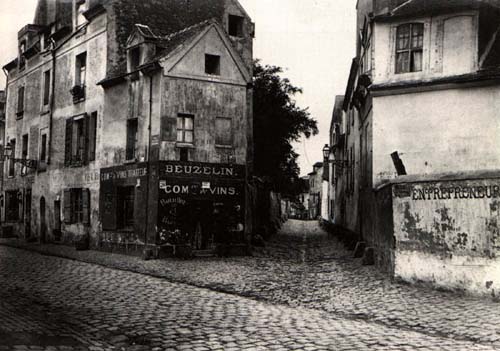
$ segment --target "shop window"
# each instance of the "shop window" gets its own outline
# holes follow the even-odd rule
[[[5,217],[6,221],[18,221],[20,218],[20,212],[21,202],[19,198],[18,190],[13,190],[9,191],[5,191],[5,199],[6,201],[5,206]]]
[[[49,105],[50,97],[50,87],[51,75],[51,71],[49,70],[47,71],[45,71],[43,75],[43,101],[43,106],[45,106]]]
[[[136,119],[129,119],[127,122],[127,132],[126,155],[126,160],[128,161],[137,159],[136,158],[136,154],[138,139],[138,119],[134,118]]]
[[[414,23],[410,24],[404,24],[397,27],[396,40],[396,74],[422,71],[423,63],[423,47],[424,25],[421,23]]]
[[[232,146],[233,142],[232,118],[222,118],[218,117],[216,120],[216,145],[225,146]]]
[[[18,88],[17,103],[17,116],[18,118],[22,118],[24,113],[24,106],[25,92],[25,88],[26,87],[22,86]]]
[[[229,15],[228,22],[228,32],[230,36],[241,37],[243,36],[243,30],[244,18],[240,16],[233,15]]]
[[[86,164],[90,161],[95,160],[96,132],[96,124],[97,114],[93,112],[90,116],[86,114],[73,117],[66,120],[65,153],[65,166],[80,166]]]
[[[89,189],[75,188],[64,190],[64,220],[66,224],[73,224],[77,223],[90,224],[90,193]]]
[[[10,177],[14,177],[15,175],[15,164],[14,160],[16,153],[16,139],[12,139],[10,140],[10,144],[12,151],[11,156],[8,161],[8,176]]]
[[[177,142],[184,143],[188,143],[192,144],[194,140],[194,116],[186,114],[179,114],[177,118]]]
[[[118,229],[132,229],[134,225],[134,213],[135,191],[135,186],[127,186],[125,187],[117,187],[117,225]]]
[[[220,75],[220,56],[216,55],[205,54],[205,73],[211,75]]]

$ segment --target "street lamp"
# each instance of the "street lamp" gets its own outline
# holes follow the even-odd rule
[[[28,168],[36,169],[38,164],[38,162],[39,161],[22,158],[23,159],[16,159],[14,154],[13,156],[13,148],[9,141],[5,147],[4,146],[3,155],[3,160],[10,160],[14,163],[19,163]]]
[[[325,144],[325,145],[322,151],[323,151],[323,156],[326,161],[329,157],[330,153],[330,148],[328,144]]]

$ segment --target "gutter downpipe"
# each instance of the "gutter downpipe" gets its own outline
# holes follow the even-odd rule
[[[146,213],[145,217],[146,221],[145,229],[145,258],[149,259],[148,241],[149,229],[149,203],[150,195],[149,197],[151,170],[151,162],[152,126],[152,117],[153,95],[153,83],[154,73],[149,76],[149,105],[148,138],[147,161],[147,170],[146,193]]]

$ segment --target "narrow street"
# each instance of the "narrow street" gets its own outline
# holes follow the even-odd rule
[[[484,342],[459,341],[452,338],[428,335],[403,328],[391,327],[375,321],[362,321],[304,307],[291,307],[209,290],[136,273],[106,268],[97,265],[53,257],[0,245],[0,350],[71,350],[75,349],[157,350],[167,349],[188,350],[414,350],[496,350],[492,345]]]

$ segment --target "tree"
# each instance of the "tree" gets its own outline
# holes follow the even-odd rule
[[[270,180],[274,189],[285,195],[295,195],[301,191],[301,183],[299,179],[300,169],[297,163],[298,154],[294,151],[292,143],[299,141],[301,136],[309,137],[318,133],[317,123],[310,115],[307,108],[303,109],[297,106],[293,96],[302,93],[302,89],[292,85],[288,79],[280,76],[283,71],[280,67],[265,65],[261,65],[259,61],[254,61],[254,128],[255,172],[257,176]]]

